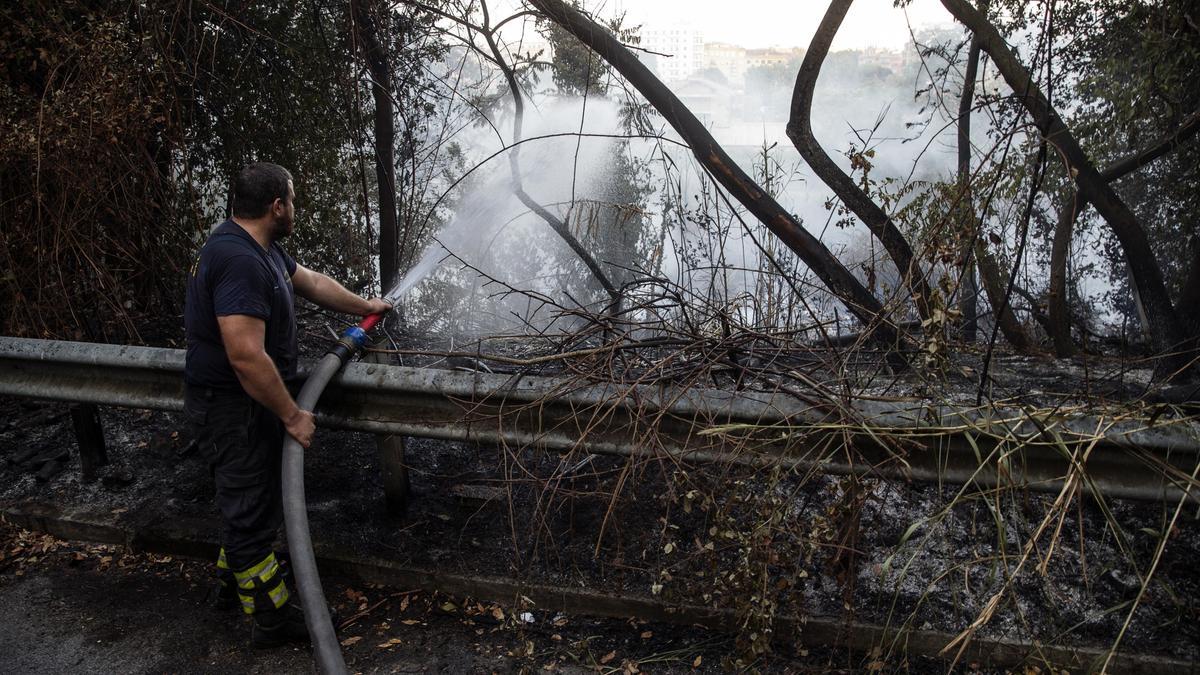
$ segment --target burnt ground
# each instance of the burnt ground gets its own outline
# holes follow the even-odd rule
[[[113,672],[303,672],[311,670],[311,650],[298,646],[259,652],[248,647],[249,621],[235,612],[221,611],[210,606],[212,563],[196,559],[136,552],[128,547],[70,542],[0,522],[0,673]],[[353,672],[469,673],[548,672],[723,672],[729,670],[735,648],[732,636],[695,627],[569,615],[367,583],[354,579],[327,575],[322,580],[337,618],[345,659]],[[207,513],[212,527],[211,488],[202,465],[176,427],[177,416],[126,410],[103,409],[110,464],[92,485],[80,484],[66,406],[3,399],[0,403],[0,457],[8,460],[32,448],[69,449],[72,455],[60,472],[44,480],[7,461],[0,461],[5,506],[49,500],[59,504],[87,503],[87,512],[143,521]],[[862,655],[785,645],[752,664],[764,672],[792,673],[854,671]],[[372,464],[356,443],[341,445],[342,435],[324,433],[325,458],[356,472]],[[375,471],[362,470],[356,487],[376,519],[382,517]],[[427,517],[419,514],[413,520],[395,521],[398,531],[421,534]],[[336,486],[309,475],[310,490],[325,492]],[[349,514],[324,523],[343,526],[354,523],[355,514]],[[391,544],[410,549],[419,548],[412,540],[393,537]],[[443,503],[427,514],[441,524]],[[436,531],[421,536],[437,559],[443,556],[427,543]],[[420,495],[410,511],[424,513],[423,501]],[[424,479],[415,479],[417,489],[424,492]],[[319,541],[331,533],[318,527]]]
[[[738,474],[732,467],[700,468],[454,443],[412,439],[407,450],[414,496],[404,517],[386,513],[372,437],[322,430],[307,460],[307,488],[315,541],[326,547],[444,572],[503,577],[737,610],[746,628],[736,637],[665,625],[637,631],[620,621],[566,617],[581,633],[566,635],[534,606],[500,608],[509,619],[499,626],[463,625],[465,599],[449,599],[456,611],[391,615],[348,648],[364,669],[470,672],[593,663],[611,651],[652,668],[688,668],[698,654],[705,669],[745,658],[774,615],[824,616],[956,633],[968,625],[1019,562],[1022,546],[1047,509],[1050,497],[1022,492],[953,500],[957,486],[921,486],[780,473]],[[142,640],[154,632],[156,661],[138,661],[146,670],[186,670],[208,658],[223,658],[212,669],[291,670],[307,667],[308,652],[245,656],[237,640],[246,631],[221,618],[194,629],[206,584],[203,564],[176,560],[162,566],[113,549],[112,558],[142,560],[125,566],[80,561],[15,578],[10,562],[2,561],[4,607],[27,607],[27,614],[4,616],[1,643],[57,666],[67,649],[41,648],[32,634],[93,635],[99,640]],[[66,405],[0,399],[0,508],[47,501],[139,528],[169,527],[173,522],[203,522],[215,533],[211,482],[176,415],[103,408],[110,464],[93,484],[81,484]],[[1065,515],[1045,575],[1027,562],[981,636],[1105,647],[1117,636],[1171,511],[1163,505],[1112,501],[1106,509],[1082,499]],[[1175,523],[1156,575],[1122,641],[1122,650],[1195,661],[1200,657],[1200,572],[1195,564],[1200,538],[1192,508]],[[776,628],[769,670],[821,670],[830,666],[911,667],[919,661],[899,647],[881,655],[821,653],[817,663],[786,651],[805,636]],[[62,471],[41,480],[25,467],[5,461],[36,450],[72,453]],[[351,611],[347,588],[366,594],[370,601],[409,589],[366,589],[350,579],[328,579],[329,596]],[[608,636],[581,654],[556,651],[591,635]],[[452,660],[474,652],[476,642],[498,663]],[[138,612],[140,586],[154,598],[154,614]],[[191,647],[176,649],[156,626],[182,637]],[[527,610],[536,618],[532,627],[511,620]],[[88,652],[93,644],[73,638],[61,643]],[[522,641],[533,641],[535,659],[523,655]],[[379,611],[399,611],[400,600],[391,600]],[[446,600],[427,597],[429,608],[438,609]],[[379,649],[392,635],[403,643]],[[752,592],[761,585],[773,589],[764,596]],[[946,665],[925,663],[931,673]]]
[[[162,555],[133,554],[123,547],[74,543],[0,524],[0,667],[4,673],[304,672],[312,670],[310,649],[298,646],[262,651],[247,648],[249,622],[235,611],[219,611],[207,604],[211,573],[208,563]],[[334,577],[326,580],[327,596],[349,624],[339,632],[351,672],[433,673],[584,672],[718,672],[730,639],[704,630],[560,615],[525,624],[504,607],[452,597],[358,583]],[[761,664],[764,669],[781,672],[821,672],[833,665],[830,654],[802,657],[773,656]]]

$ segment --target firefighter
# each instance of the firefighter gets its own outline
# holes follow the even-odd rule
[[[221,517],[221,549],[217,564],[221,598],[236,602],[253,620],[251,639],[255,647],[271,647],[309,639],[301,610],[285,582],[285,575],[272,546],[282,520],[281,457],[285,432],[307,449],[314,434],[314,415],[298,408],[289,387],[297,375],[297,331],[294,306],[294,293],[332,311],[364,316],[391,309],[383,299],[363,299],[329,277],[297,264],[279,243],[294,230],[294,190],[291,174],[279,165],[256,162],[243,168],[232,186],[232,216],[212,230],[187,281],[185,315],[187,347],[185,374],[185,412],[211,469],[216,488],[215,501]]]

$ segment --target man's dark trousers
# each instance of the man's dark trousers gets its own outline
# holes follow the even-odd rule
[[[285,431],[282,422],[273,414],[240,390],[225,390],[187,385],[185,397],[185,411],[201,450],[211,466],[216,487],[216,504],[222,516],[220,539],[228,566],[237,572],[260,562],[272,553],[272,545],[282,521],[281,468],[282,447]]]

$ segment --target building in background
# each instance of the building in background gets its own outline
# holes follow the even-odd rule
[[[750,49],[745,50],[746,68],[778,66],[785,66],[794,60],[798,63],[803,58],[804,50],[800,48],[787,48],[787,49],[771,47],[772,48]]]
[[[910,59],[910,50],[896,50],[872,47],[861,50],[858,62],[860,66],[870,66],[884,68],[894,74],[904,73]]]
[[[727,83],[717,81],[699,72],[675,85],[674,92],[685,106],[707,127],[715,133],[720,129],[728,128],[733,122],[736,112],[734,103],[738,100],[737,90]]]
[[[665,28],[645,27],[640,31],[641,41],[640,47],[659,54],[639,54],[643,60],[663,82],[678,82],[686,79],[703,67],[703,58],[704,48],[702,34],[693,28],[678,25]]]
[[[701,61],[702,69],[715,69],[721,73],[731,85],[738,87],[743,86],[746,68],[746,49],[741,46],[718,42],[704,42],[703,47],[703,55]]]

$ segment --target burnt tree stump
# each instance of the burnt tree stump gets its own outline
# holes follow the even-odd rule
[[[90,404],[79,404],[71,407],[71,417],[78,445],[82,477],[84,483],[93,482],[96,478],[97,470],[108,463],[102,425],[99,418],[97,406]]]

